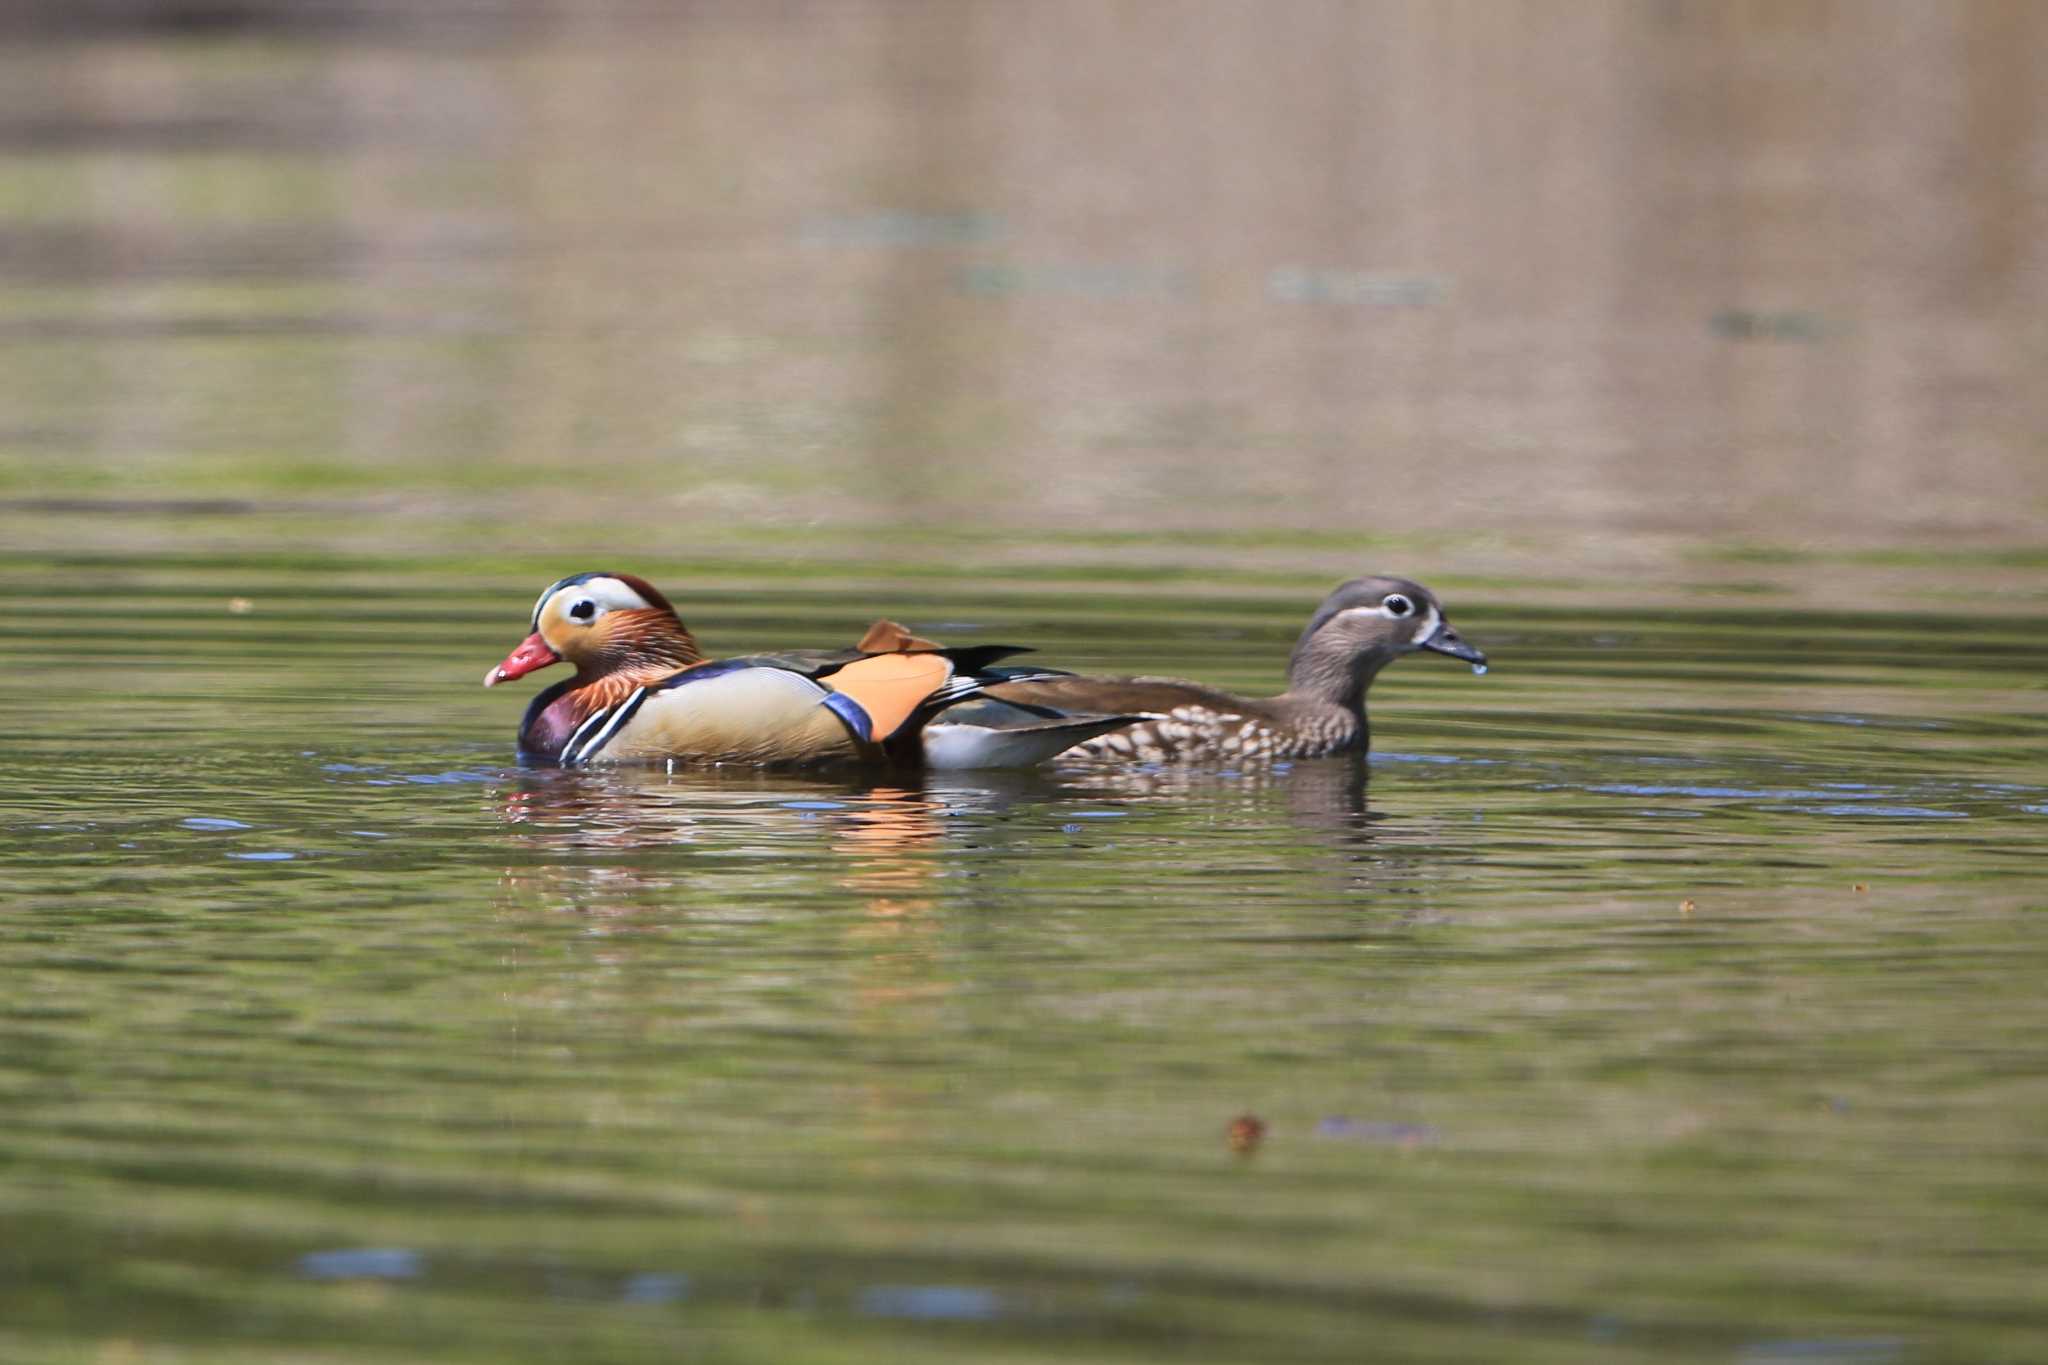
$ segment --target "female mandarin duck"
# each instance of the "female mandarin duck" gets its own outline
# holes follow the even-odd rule
[[[533,610],[530,635],[483,679],[487,688],[566,660],[577,672],[534,697],[519,728],[520,756],[571,765],[675,761],[776,764],[878,761],[968,767],[1032,763],[1136,719],[1128,716],[1076,715],[1057,708],[994,703],[977,711],[975,725],[927,732],[928,724],[954,704],[981,696],[984,683],[1046,676],[1026,669],[989,670],[995,660],[1025,651],[1008,645],[948,648],[915,638],[894,623],[878,622],[854,650],[796,652],[708,661],[668,600],[644,580],[628,574],[584,573],[561,579],[542,593]]]
[[[988,687],[987,694],[1005,704],[1145,715],[1137,724],[1076,744],[1070,755],[1144,762],[1297,759],[1364,751],[1370,746],[1364,699],[1379,670],[1405,654],[1425,649],[1469,661],[1477,673],[1486,671],[1486,655],[1464,641],[1450,625],[1436,596],[1417,583],[1393,577],[1362,577],[1339,586],[1319,606],[1299,638],[1289,663],[1287,691],[1271,699],[1240,697],[1190,681],[1161,677],[1109,678],[1052,675],[1009,681]]]

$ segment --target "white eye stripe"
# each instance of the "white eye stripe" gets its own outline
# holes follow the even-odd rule
[[[1437,616],[1437,608],[1431,605],[1417,603],[1402,594],[1394,594],[1410,604],[1409,610],[1398,612],[1390,610],[1384,601],[1379,603],[1345,608],[1339,615],[1372,615],[1392,620],[1406,620],[1420,616],[1424,619]]]
[[[1439,609],[1432,604],[1418,604],[1407,613],[1394,614],[1383,601],[1377,605],[1346,608],[1339,616],[1369,615],[1396,622],[1416,621],[1416,630],[1410,639],[1412,646],[1417,647],[1435,635],[1442,625],[1442,617]],[[1394,594],[1405,598],[1406,594]]]
[[[536,624],[552,599],[559,597],[562,603],[559,613],[563,618],[579,625],[587,625],[609,610],[648,610],[650,605],[641,594],[619,579],[608,577],[596,577],[574,583],[554,585],[537,600],[533,618]],[[588,615],[576,615],[572,609],[586,602],[593,606]]]
[[[1413,638],[1417,646],[1434,637],[1442,623],[1441,613],[1436,607],[1431,606],[1426,609],[1426,613]]]
[[[647,609],[650,604],[636,591],[619,579],[601,577],[589,580],[577,586],[578,596],[593,600],[600,608],[607,610],[626,610]]]

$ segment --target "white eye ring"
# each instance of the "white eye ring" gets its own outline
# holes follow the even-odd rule
[[[1403,618],[1412,614],[1415,608],[1411,600],[1401,593],[1392,593],[1383,599],[1382,606],[1388,616],[1395,618]]]
[[[587,624],[595,619],[599,612],[597,605],[591,598],[581,598],[568,607],[565,614],[570,620],[583,624]]]

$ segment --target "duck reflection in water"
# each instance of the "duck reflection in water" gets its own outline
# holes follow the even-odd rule
[[[862,906],[869,924],[933,917],[946,901],[981,894],[987,883],[960,873],[994,867],[1005,857],[1043,858],[1049,837],[1072,831],[1077,811],[1107,805],[1138,820],[1153,813],[1176,821],[1175,839],[1212,827],[1223,840],[1251,839],[1291,862],[1323,863],[1344,891],[1428,874],[1440,817],[1415,819],[1371,808],[1367,766],[1352,756],[1236,768],[1078,764],[1050,771],[943,773],[875,780],[749,769],[522,769],[495,798],[508,829],[533,858],[506,869],[506,888],[529,906],[536,899],[614,922],[617,930],[672,923],[677,914],[742,923]]]
[[[505,872],[510,884],[550,883],[569,895],[572,909],[594,909],[575,893],[579,887],[606,896],[630,889],[654,893],[670,909],[682,901],[701,906],[705,898],[692,892],[726,888],[731,873],[743,869],[757,900],[776,889],[800,899],[811,872],[796,869],[821,848],[851,861],[831,879],[846,891],[902,887],[932,876],[929,860],[909,856],[940,839],[945,811],[930,795],[898,783],[852,781],[752,769],[695,769],[684,771],[624,767],[605,770],[522,768],[495,797],[500,814],[520,845],[550,858]]]
[[[1290,826],[1337,835],[1334,845],[1369,842],[1373,824],[1386,817],[1371,812],[1367,799],[1369,776],[1366,764],[1353,754],[1334,757],[1235,767],[1163,764],[1136,766],[1105,764],[1074,764],[1060,770],[1059,777],[1068,796],[1115,799],[1209,809],[1234,816],[1266,818],[1283,809]]]
[[[603,972],[536,971],[539,990],[517,993],[559,1018],[565,1011],[583,1026],[642,1028],[667,1014],[730,1019],[743,1028],[789,1013],[789,1028],[814,1027],[818,1009],[875,1056],[917,1049],[939,1031],[962,966],[946,956],[937,884],[945,871],[944,844],[951,799],[910,787],[743,769],[676,772],[622,768],[609,770],[530,769],[517,772],[496,800],[509,830],[534,860],[505,870],[506,914],[528,923],[538,960],[558,961],[565,945]],[[906,1139],[919,1090],[886,1067],[855,1067],[847,1079],[870,1138],[887,1145]],[[596,937],[565,938],[548,924],[565,912],[592,920]],[[801,979],[801,1007],[788,1002],[792,981]],[[699,941],[717,945],[712,956],[696,951]]]
[[[903,1060],[926,1057],[965,1012],[1008,1009],[1021,945],[1092,932],[1072,914],[1097,908],[1088,888],[1097,875],[1112,889],[1136,868],[1241,886],[1247,878],[1306,875],[1329,890],[1271,920],[1246,902],[1262,933],[1380,936],[1425,914],[1412,897],[1385,894],[1431,872],[1435,849],[1409,825],[1392,836],[1366,803],[1366,772],[1354,758],[1250,771],[1084,767],[1052,772],[927,775],[916,785],[753,770],[531,769],[510,771],[493,798],[508,838],[502,918],[519,950],[507,957],[503,998],[533,1012],[536,1031],[566,1030],[572,1038],[653,1037],[690,1048],[738,1035],[826,1030],[853,1045],[843,1082],[870,1140],[885,1144],[910,1136],[929,1089],[929,1069]],[[1102,942],[1118,942],[1115,896],[1103,908]]]

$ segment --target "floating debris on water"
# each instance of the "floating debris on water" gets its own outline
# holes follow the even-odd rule
[[[307,1253],[298,1260],[297,1267],[301,1276],[321,1280],[374,1279],[412,1279],[420,1276],[425,1266],[418,1252],[402,1248],[349,1248]]]
[[[654,1304],[678,1302],[689,1298],[691,1290],[691,1279],[687,1274],[651,1273],[634,1274],[622,1286],[619,1297],[623,1302],[639,1304]]]
[[[1379,1143],[1407,1147],[1435,1144],[1440,1138],[1440,1131],[1432,1125],[1394,1121],[1359,1120],[1343,1116],[1330,1116],[1320,1121],[1315,1131],[1318,1137],[1369,1143]]]
[[[1267,1130],[1265,1122],[1253,1114],[1245,1113],[1234,1118],[1229,1125],[1226,1134],[1226,1140],[1230,1150],[1242,1156],[1248,1156],[1254,1153],[1262,1142]]]
[[[858,1311],[873,1317],[934,1321],[988,1321],[1003,1315],[1004,1307],[1001,1297],[991,1290],[978,1287],[954,1285],[881,1285],[862,1290],[857,1299]]]

